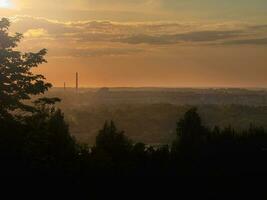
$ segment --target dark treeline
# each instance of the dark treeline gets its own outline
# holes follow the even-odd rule
[[[31,69],[47,61],[43,58],[46,53],[45,49],[35,53],[22,53],[14,49],[22,37],[21,33],[10,36],[8,32],[10,24],[8,19],[1,19],[0,24],[0,163],[0,176],[26,176],[33,175],[79,177],[87,177],[108,175],[115,176],[131,175],[140,176],[177,176],[181,175],[192,176],[196,175],[205,176],[218,176],[242,174],[255,174],[264,175],[267,171],[267,132],[262,128],[251,126],[248,130],[239,132],[230,127],[223,129],[216,127],[212,129],[204,126],[196,108],[189,109],[177,123],[176,138],[171,145],[164,145],[156,147],[152,147],[142,143],[134,143],[127,138],[123,131],[118,130],[113,122],[106,122],[97,135],[95,144],[92,148],[85,144],[78,144],[70,134],[68,125],[65,121],[63,113],[54,106],[61,99],[55,98],[40,98],[31,103],[32,97],[45,93],[52,85],[45,81],[45,77],[39,74],[32,74]]]
[[[241,175],[264,175],[267,171],[267,132],[262,128],[252,126],[246,131],[238,132],[229,127],[222,130],[216,127],[212,130],[202,125],[201,120],[195,108],[190,109],[177,124],[177,138],[171,146],[165,145],[153,147],[140,143],[134,143],[127,138],[123,132],[118,130],[113,122],[106,122],[104,126],[97,136],[95,145],[92,147],[76,143],[75,139],[70,136],[67,125],[64,121],[62,111],[51,108],[42,109],[37,113],[24,119],[23,123],[12,119],[1,119],[0,128],[0,143],[1,175],[47,175],[81,177],[110,175],[115,176],[127,175],[154,176],[195,176],[193,175],[208,176]]]

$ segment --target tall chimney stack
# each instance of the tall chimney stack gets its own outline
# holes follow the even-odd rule
[[[79,85],[79,79],[78,72],[76,72],[76,90],[78,93]]]

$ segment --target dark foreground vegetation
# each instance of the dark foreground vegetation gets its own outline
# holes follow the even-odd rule
[[[37,175],[73,177],[78,178],[97,177],[105,175],[112,176],[190,176],[259,175],[264,175],[267,171],[267,132],[262,128],[251,125],[248,130],[239,132],[230,127],[223,129],[217,127],[210,129],[203,125],[196,108],[189,109],[177,123],[176,138],[171,145],[153,147],[140,143],[134,143],[128,139],[122,131],[118,130],[113,122],[106,122],[96,138],[95,146],[91,147],[83,144],[78,144],[70,134],[62,112],[54,106],[60,100],[56,98],[43,98],[30,102],[33,96],[42,94],[52,87],[42,75],[32,74],[31,69],[44,62],[45,49],[35,53],[22,53],[14,49],[22,37],[19,33],[14,36],[8,36],[9,21],[3,18],[0,22],[0,162],[0,176],[33,176]]]
[[[85,145],[77,144],[68,131],[68,127],[65,122],[61,112],[52,108],[41,110],[35,114],[24,119],[23,122],[10,119],[1,119],[0,127],[1,137],[0,143],[1,175],[47,175],[81,177],[110,175],[119,176],[123,175],[160,176],[213,176],[236,175],[265,175],[267,171],[267,133],[264,129],[251,126],[247,131],[237,132],[230,127],[222,130],[216,127],[211,130],[202,125],[201,120],[199,116],[194,108],[190,109],[177,124],[177,138],[171,146],[150,147],[142,143],[132,143],[121,131],[117,130],[114,122],[107,122],[99,133],[96,139],[96,144],[90,148]]]

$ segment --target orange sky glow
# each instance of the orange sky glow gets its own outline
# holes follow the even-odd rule
[[[43,48],[48,48],[47,63],[35,70],[45,75],[50,82],[57,87],[62,87],[64,82],[70,87],[75,86],[75,71],[80,73],[80,86],[85,87],[140,87],[144,86],[171,87],[267,87],[267,2],[263,0],[238,0],[232,1],[202,0],[200,5],[200,0],[134,0],[52,0],[0,0],[0,17],[7,17],[12,21],[11,32],[22,32],[24,37],[18,49],[25,51],[36,51]]]

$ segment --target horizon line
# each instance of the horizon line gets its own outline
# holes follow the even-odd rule
[[[108,88],[112,89],[113,88],[137,88],[135,89],[142,88],[147,88],[164,89],[267,89],[267,87],[256,87],[250,86],[246,87],[244,86],[240,87],[222,86],[193,86],[189,87],[169,86],[109,86],[97,86],[99,87],[95,86],[90,87],[88,86],[82,86],[78,88],[81,89],[95,89]],[[51,88],[63,88],[64,90],[64,87],[60,86],[54,86]],[[75,89],[75,86],[70,86],[72,87],[65,87],[71,89]]]

